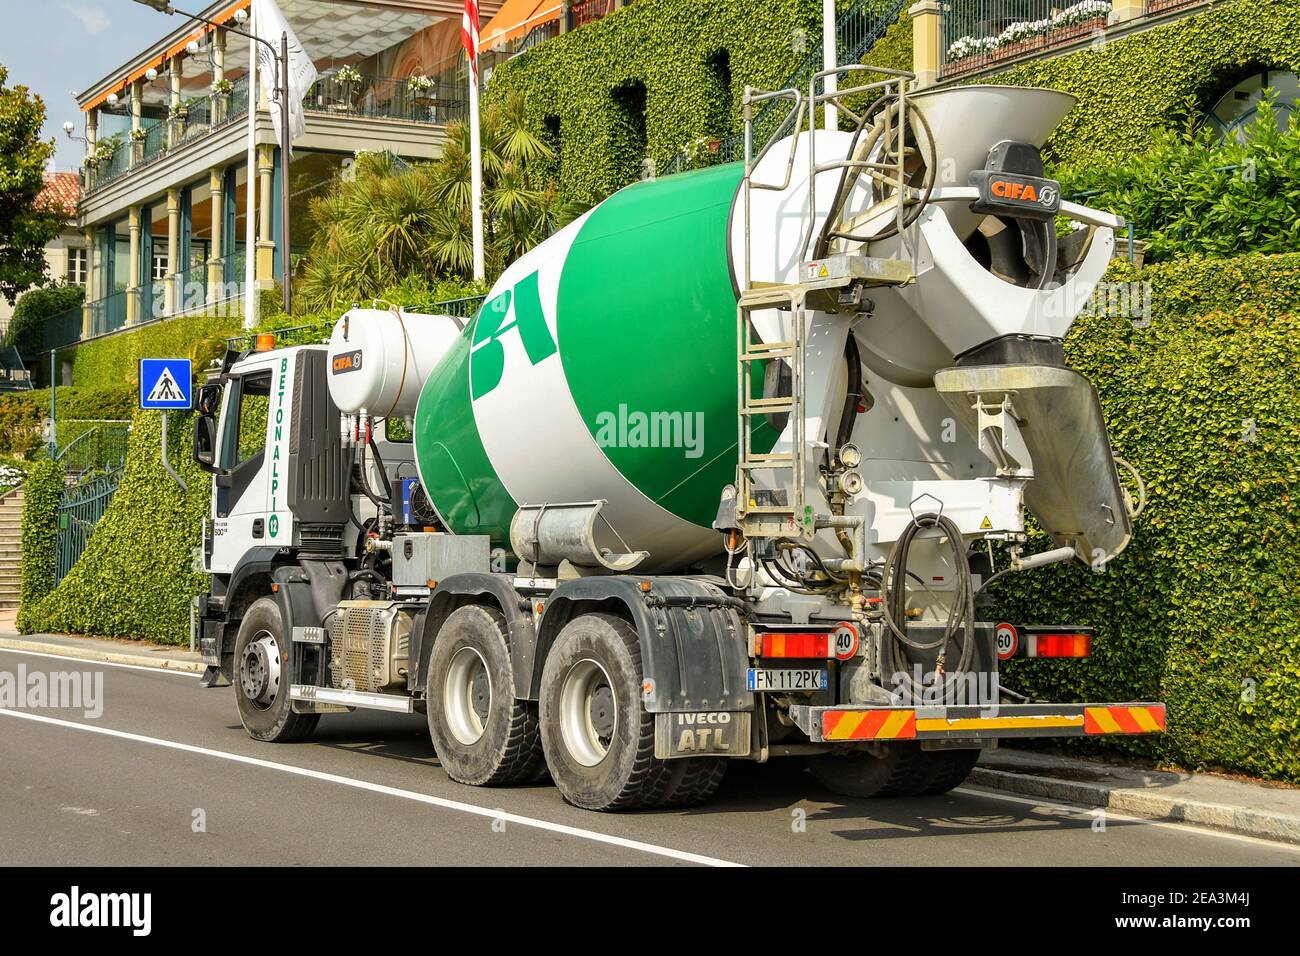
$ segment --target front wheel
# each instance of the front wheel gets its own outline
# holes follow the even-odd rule
[[[318,714],[299,714],[292,711],[287,670],[288,650],[279,608],[274,599],[263,596],[249,607],[240,625],[235,644],[235,693],[241,721],[250,738],[268,742],[289,742],[304,739],[310,735],[319,721]]]
[[[595,613],[578,616],[564,627],[546,659],[540,689],[541,732],[546,761],[552,777],[565,800],[584,809],[609,810],[662,805],[678,781],[670,763],[654,757],[654,718],[641,704],[642,665],[638,635],[627,621],[609,614]]]

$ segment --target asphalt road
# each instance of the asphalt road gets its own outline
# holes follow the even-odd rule
[[[362,713],[325,716],[310,742],[291,745],[266,745],[248,739],[239,724],[231,688],[201,690],[192,676],[0,650],[0,670],[103,672],[103,713],[95,719],[78,710],[0,709],[0,865],[291,865],[295,864],[570,865],[1191,865],[1244,866],[1300,864],[1300,849],[1191,827],[1106,816],[1104,831],[1088,809],[965,788],[945,796],[918,800],[857,800],[829,795],[792,759],[733,765],[717,797],[704,808],[600,815],[567,806],[550,784],[491,790],[464,787],[449,780],[438,767],[422,717]]]

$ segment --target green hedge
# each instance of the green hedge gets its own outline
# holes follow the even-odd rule
[[[1170,731],[1163,737],[1106,740],[1101,745],[1196,768],[1218,768],[1292,781],[1300,780],[1300,580],[1300,376],[1300,254],[1182,261],[1148,267],[1135,275],[1127,264],[1113,266],[1110,279],[1151,282],[1152,315],[1147,325],[1112,316],[1082,316],[1066,340],[1067,360],[1091,379],[1098,389],[1114,445],[1143,474],[1150,498],[1128,550],[1100,574],[1061,565],[1004,580],[995,590],[998,614],[1012,621],[1091,624],[1098,629],[1093,658],[1086,662],[1013,661],[1004,678],[1009,687],[1038,697],[1060,700],[1165,700]]]
[[[42,424],[50,413],[50,394],[48,388],[0,394],[0,453],[29,455],[43,446]],[[56,390],[56,413],[59,421],[79,419],[130,419],[138,402],[135,386],[131,383],[88,387],[63,386]],[[60,431],[60,443],[66,443],[72,436]]]
[[[189,494],[184,494],[162,467],[160,455],[160,412],[137,411],[130,439],[127,463],[117,492],[90,539],[85,552],[57,588],[34,607],[27,607],[24,590],[25,618],[20,618],[19,630],[68,632],[176,643],[187,642],[190,599],[207,588],[206,576],[193,570],[193,550],[201,544],[201,524],[210,502],[210,481],[191,460],[189,452],[192,417],[174,414],[169,424],[169,458],[188,484]],[[29,476],[27,493],[30,501],[32,480]],[[26,589],[26,556],[23,581]],[[52,540],[48,546],[52,561]]]
[[[567,198],[594,203],[639,177],[641,159],[649,155],[662,170],[690,140],[705,134],[720,135],[739,129],[741,100],[746,83],[761,89],[778,89],[803,59],[798,43],[814,46],[820,35],[820,4],[812,0],[770,0],[760,3],[737,0],[639,0],[635,4],[547,42],[496,68],[485,95],[488,101],[503,97],[508,90],[521,90],[538,130],[547,129],[547,116],[559,120],[560,184]],[[645,148],[640,145],[640,131],[618,104],[636,82],[645,86]],[[723,50],[729,57],[730,84],[724,88],[709,60]]]
[[[22,556],[20,575],[20,602],[16,625],[22,633],[31,633],[42,628],[33,625],[33,613],[42,601],[54,589],[56,520],[60,493],[63,487],[63,471],[57,464],[49,460],[42,460],[34,463],[28,472],[24,486],[24,503],[21,534]]]
[[[137,366],[139,358],[173,357],[188,357],[195,360],[195,372],[212,358],[222,355],[225,337],[238,332],[241,327],[240,316],[197,315],[164,320],[142,326],[138,329],[113,335],[76,346],[73,358],[73,386],[94,386],[109,382],[129,382],[137,388]]]

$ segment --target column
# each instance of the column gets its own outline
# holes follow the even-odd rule
[[[218,28],[212,32],[213,87],[224,80],[225,64],[225,41],[226,31]],[[224,121],[228,111],[228,97],[214,92],[211,99],[212,105],[212,119],[214,123]]]
[[[167,248],[168,252],[167,275],[165,282],[164,295],[165,310],[167,315],[173,314],[181,307],[177,295],[177,287],[180,280],[178,271],[180,224],[180,188],[173,187],[167,190],[168,238]]]
[[[938,81],[942,72],[943,54],[941,47],[941,10],[937,0],[921,0],[909,9],[913,30],[913,72],[916,77],[916,88],[920,89],[935,85]]]
[[[211,253],[207,265],[207,302],[214,302],[223,297],[225,272],[223,255],[224,205],[223,199],[224,169],[217,167],[210,170],[209,186],[211,195]]]
[[[275,244],[272,237],[272,177],[274,165],[274,145],[264,144],[257,147],[259,180],[258,184],[259,216],[258,240],[256,244],[256,277],[259,287],[269,287],[273,284]]]
[[[126,325],[130,326],[138,323],[141,317],[139,276],[141,271],[141,207],[137,205],[128,208],[129,246],[129,274],[126,286],[127,297],[126,306]]]
[[[86,112],[86,158],[93,157],[96,148],[97,140],[98,109],[91,109]],[[89,188],[93,185],[95,173],[88,164],[85,168],[84,187]]]
[[[128,154],[129,160],[129,165],[133,166],[143,158],[143,143],[136,140],[137,132],[143,128],[142,115],[143,80],[137,79],[130,84],[131,133],[130,138],[131,147]]]
[[[181,76],[182,54],[178,53],[168,62],[169,83],[170,87],[169,106],[168,147],[173,146],[180,138],[182,124],[173,118],[171,114],[181,103]]]
[[[1142,16],[1144,11],[1145,0],[1112,0],[1111,10],[1108,19],[1109,24],[1115,24],[1134,20]]]
[[[96,250],[93,231],[90,227],[86,227],[83,232],[86,244],[85,291],[82,313],[82,339],[88,338],[91,334],[92,319],[91,312],[91,303],[94,297],[94,270]]]

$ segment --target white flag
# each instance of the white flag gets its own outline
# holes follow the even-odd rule
[[[262,89],[273,106],[270,111],[278,143],[281,137],[281,114],[275,86],[277,56],[281,48],[281,35],[287,33],[290,143],[305,132],[305,121],[303,99],[318,77],[317,70],[274,0],[253,0],[251,21],[254,33],[275,48],[276,56],[264,44],[258,43],[258,73]]]

